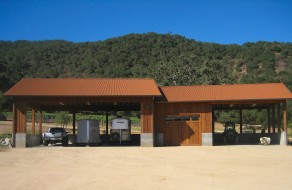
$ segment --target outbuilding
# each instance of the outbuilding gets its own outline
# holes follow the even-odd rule
[[[43,120],[39,120],[40,126],[38,134],[35,129],[35,112],[42,114],[42,111],[57,111],[64,110],[73,112],[73,132],[75,135],[75,113],[79,111],[109,111],[113,110],[130,111],[140,111],[141,115],[140,119],[141,131],[140,141],[141,146],[206,145],[214,145],[217,137],[214,132],[214,111],[231,109],[238,110],[240,117],[240,135],[244,138],[242,131],[242,110],[247,109],[266,109],[269,115],[268,135],[275,136],[279,139],[279,144],[287,144],[287,100],[292,98],[292,94],[283,83],[253,84],[216,85],[194,86],[180,86],[158,87],[153,79],[124,79],[102,78],[25,78],[21,80],[5,93],[5,96],[11,96],[13,100],[13,142],[16,147],[25,147],[28,143],[40,138],[41,124]],[[32,135],[26,134],[26,112],[32,109]]]

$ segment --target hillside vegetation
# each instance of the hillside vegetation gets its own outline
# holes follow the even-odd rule
[[[0,41],[0,88],[2,92],[0,95],[0,105],[5,103],[2,97],[3,93],[17,82],[24,77],[99,77],[142,78],[146,77],[155,79],[158,85],[183,85],[206,84],[249,83],[278,82],[283,82],[292,91],[292,43],[267,42],[247,43],[240,45],[224,45],[200,42],[177,35],[165,34],[148,33],[146,34],[131,34],[102,41],[95,42],[75,43],[61,40],[45,41],[18,41],[14,42]],[[4,106],[11,109],[11,105]]]

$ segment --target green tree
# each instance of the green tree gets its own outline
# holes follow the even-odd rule
[[[56,121],[56,123],[60,124],[62,128],[66,127],[67,130],[67,126],[71,121],[72,119],[69,113],[65,111],[60,111],[62,112],[58,112],[55,119]]]
[[[5,102],[4,95],[2,91],[0,91],[0,116],[4,110],[3,111],[3,106]]]

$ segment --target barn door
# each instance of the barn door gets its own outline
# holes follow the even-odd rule
[[[174,121],[168,121],[167,124],[164,129],[164,145],[169,146],[176,146],[180,145],[179,140],[178,129],[179,131],[178,122]]]
[[[188,121],[186,121],[181,123],[181,127],[179,127],[180,145],[201,145],[201,135],[200,122]]]
[[[167,120],[166,125],[164,128],[164,145],[169,146],[190,145],[201,145],[201,132],[200,117],[197,117],[199,118],[195,120],[191,119],[195,117],[189,116],[168,116],[168,118],[176,118],[172,120]]]

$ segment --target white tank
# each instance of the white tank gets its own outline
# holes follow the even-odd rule
[[[100,133],[99,122],[96,120],[79,120],[77,123],[78,128],[77,139],[77,144],[97,144],[101,142],[100,137]]]
[[[111,129],[129,129],[130,125],[129,127],[129,120],[127,119],[121,118],[117,118],[112,120],[112,125]]]

